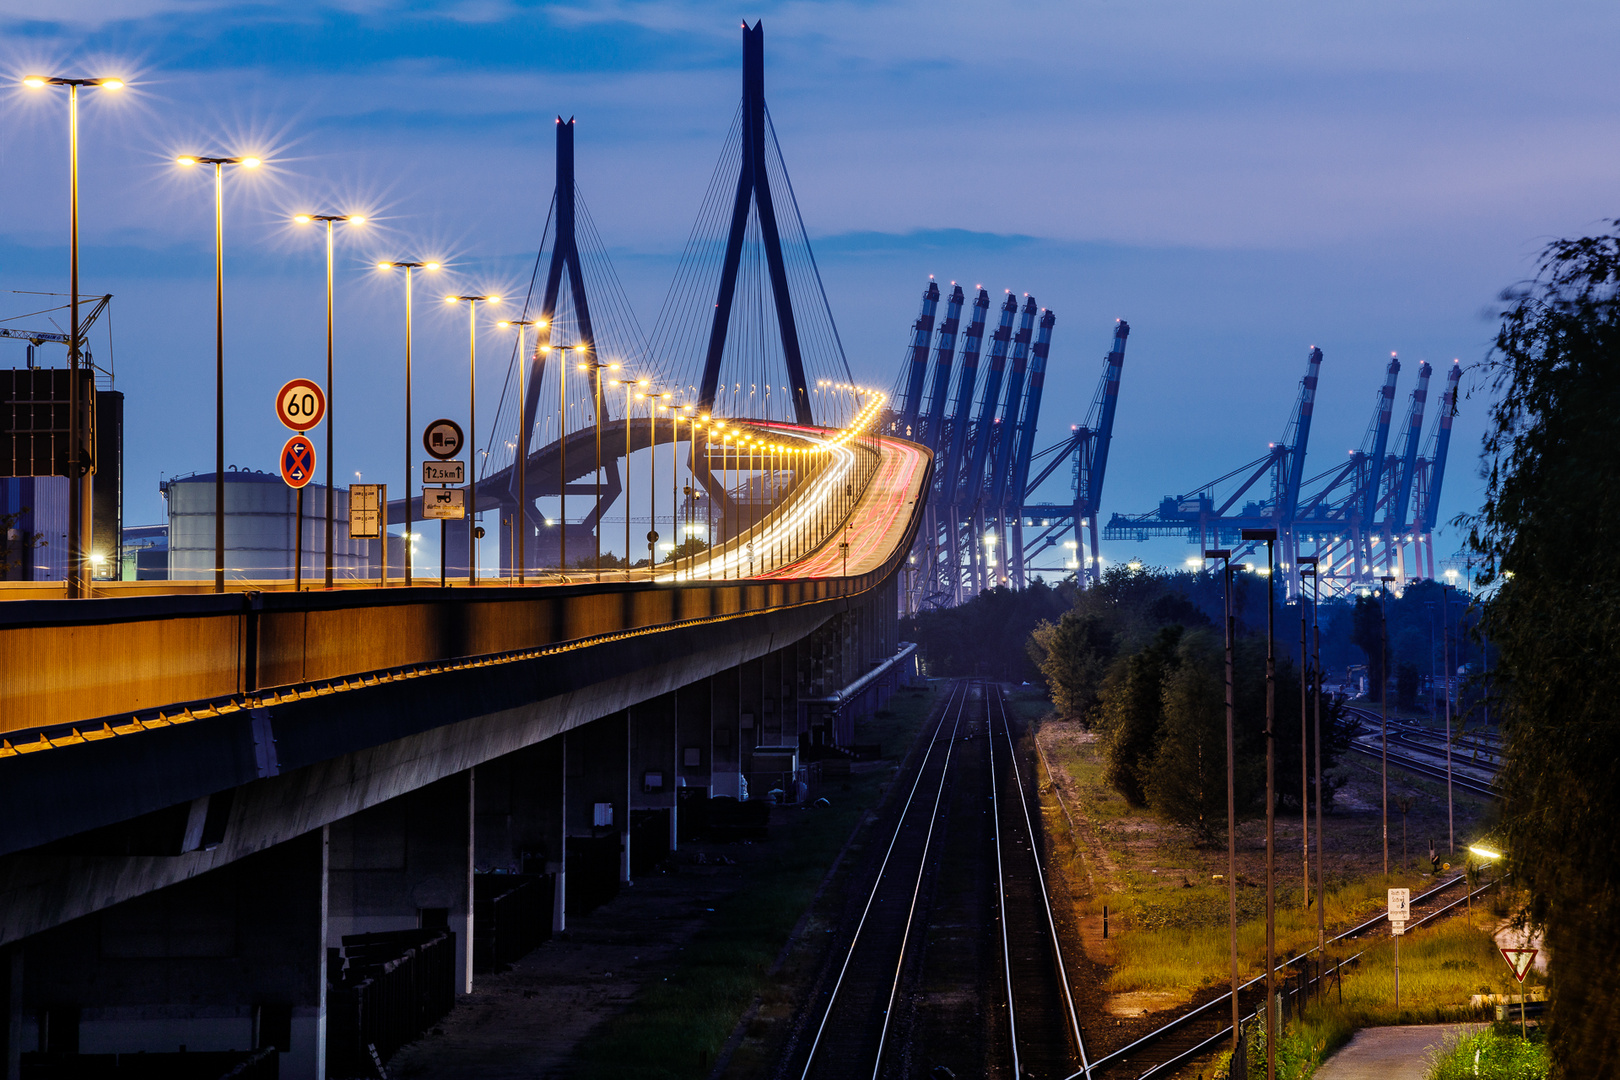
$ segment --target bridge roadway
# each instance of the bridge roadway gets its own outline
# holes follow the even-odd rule
[[[619,880],[629,880],[631,818],[664,812],[675,845],[679,787],[742,795],[756,746],[853,740],[853,712],[891,687],[905,649],[897,639],[897,572],[913,540],[932,466],[925,450],[886,438],[844,447],[761,524],[674,575],[448,589],[351,587],[329,591],[142,594],[151,583],[89,599],[0,602],[0,976],[11,961],[7,1064],[17,1061],[16,1033],[45,1045],[45,1006],[71,1001],[76,1046],[121,1051],[209,1046],[208,1030],[237,1030],[250,1001],[291,998],[297,1047],[283,1057],[283,1076],[317,1076],[324,1067],[325,952],[346,934],[443,920],[457,930],[457,990],[471,992],[473,963],[471,882],[474,865],[542,867],[555,875],[554,926],[565,918],[565,866],[576,839],[619,835]],[[271,955],[303,948],[322,975],[242,987],[245,960],[200,978],[214,1011],[235,1023],[202,1024],[195,993],[173,987],[184,921],[218,911],[193,893],[234,882],[236,911],[247,912],[271,880],[286,882],[286,912],[319,895],[320,927],[278,927]],[[163,977],[122,973],[106,991],[108,955],[168,964]],[[857,476],[846,520],[830,521],[826,501]],[[401,875],[393,896],[356,869],[375,865]],[[91,925],[103,948],[100,964],[77,954]],[[133,944],[117,941],[131,910],[146,912]],[[159,899],[169,906],[167,938],[148,925]],[[450,822],[451,842],[420,840]]]

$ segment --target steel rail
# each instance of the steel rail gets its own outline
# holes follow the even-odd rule
[[[1232,991],[1227,991],[1222,994],[1094,1062],[1092,1070],[1102,1070],[1121,1062],[1131,1053],[1172,1033],[1206,1012],[1230,1001]],[[1327,940],[1329,945],[1359,936],[1388,919],[1385,911]],[[1411,899],[1411,904],[1420,904],[1466,879],[1460,874]],[[1239,994],[1265,981],[1265,974],[1260,974],[1239,987]],[[1314,946],[1294,959],[1309,956],[1319,950]],[[1065,1079],[1072,1080],[1085,1076],[1078,1071]],[[1230,1037],[1230,1030],[1224,1027],[1219,1037]],[[1414,928],[1437,912],[1413,923]],[[1287,963],[1277,965],[1275,970],[1286,970]],[[1466,895],[1460,902],[1466,902]]]
[[[1059,939],[1032,821],[1008,721],[1002,692],[997,685],[993,690],[996,706],[1000,713],[1014,781],[1018,791],[1036,879],[1042,899],[1046,925],[1069,1020],[1069,1028],[1081,1061],[1081,1072],[1075,1075],[1089,1079],[1091,1067],[1087,1057]],[[994,738],[987,730],[990,745],[991,785],[995,811],[998,884],[1003,915],[1001,922],[1007,981],[1009,1024],[1013,1038],[1014,1076],[1019,1076],[1017,1045],[1012,988],[1005,886],[1001,871],[1002,831],[995,773]],[[989,698],[985,703],[987,720],[989,716]]]
[[[829,994],[824,1013],[808,1052],[800,1080],[807,1080],[814,1063],[840,991],[860,941],[861,935],[883,883],[884,874],[906,821],[907,816],[915,799],[928,763],[939,743],[939,737],[951,712],[950,703],[956,700],[957,704],[950,740],[946,745],[947,756],[954,750],[955,734],[967,699],[966,682],[959,682],[954,688],[932,736],[927,750],[918,765],[916,778],[896,819],[894,830],[833,987]],[[941,776],[935,799],[935,818],[937,814],[939,796],[943,794],[948,763]],[[926,856],[920,861],[919,880],[927,867]],[[900,963],[904,961],[904,952],[902,948]],[[878,1064],[882,1060],[880,1048]],[[913,910],[916,897],[913,893]],[[899,977],[897,966],[896,982]]]

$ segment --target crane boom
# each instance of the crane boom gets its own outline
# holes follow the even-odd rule
[[[1023,415],[1019,425],[1019,444],[1014,464],[1011,493],[1015,513],[1028,496],[1028,480],[1044,384],[1044,376],[1049,354],[1051,334],[1055,323],[1055,315],[1049,310],[1042,312],[1029,370],[1029,387]]]
[[[973,432],[974,439],[970,464],[964,479],[963,498],[969,506],[978,501],[983,491],[984,470],[989,449],[994,439],[996,410],[1000,402],[1000,394],[1005,374],[1007,355],[1012,336],[1012,318],[1017,309],[1017,301],[1009,292],[1001,308],[1000,323],[992,338],[990,364],[983,393],[980,402],[979,417]]]
[[[1426,502],[1421,513],[1421,526],[1425,532],[1432,532],[1435,526],[1453,422],[1457,411],[1460,376],[1462,372],[1460,360],[1455,360],[1447,376],[1447,381],[1436,423],[1431,435],[1428,457],[1430,464],[1430,479]]]
[[[1372,445],[1368,452],[1368,473],[1363,491],[1359,493],[1362,498],[1362,520],[1370,524],[1375,518],[1387,448],[1400,363],[1396,354],[1392,352],[1386,371],[1385,380],[1380,389],[1370,430]]]
[[[1106,468],[1119,393],[1122,368],[1130,326],[1125,320],[1119,318],[1116,322],[1116,330],[1113,345],[1107,359],[1105,372],[1092,408],[1093,418],[1087,425],[1093,432],[1090,468],[1087,480],[1087,514],[1094,517],[1097,512]]]
[[[1288,449],[1288,469],[1279,516],[1282,522],[1291,522],[1296,515],[1308,444],[1323,353],[1318,347],[1312,346],[1309,354],[1307,371],[1301,383],[1293,419],[1284,442]]]
[[[953,282],[951,295],[948,301],[946,317],[940,329],[935,350],[932,382],[927,410],[923,417],[925,445],[937,452],[941,449],[941,438],[946,426],[946,408],[952,364],[965,297],[961,286]]]
[[[1394,496],[1386,509],[1386,517],[1391,532],[1397,536],[1405,531],[1407,508],[1410,501],[1417,458],[1423,434],[1423,422],[1429,382],[1432,372],[1431,365],[1424,361],[1420,365],[1417,385],[1413,392],[1407,420],[1407,428],[1398,473],[1392,480]]]
[[[964,337],[956,402],[949,449],[941,482],[942,505],[951,505],[955,500],[960,478],[967,437],[971,423],[971,411],[985,330],[989,300],[988,291],[980,287],[978,296],[974,303],[969,327]]]
[[[920,316],[914,323],[907,378],[898,406],[898,436],[909,438],[920,414],[921,400],[927,368],[927,359],[940,293],[937,283],[931,278],[923,295]]]
[[[1004,506],[1017,432],[1017,424],[1023,402],[1024,388],[1037,305],[1034,297],[1027,296],[1014,342],[1006,394],[992,457],[989,490],[990,505],[998,508]]]

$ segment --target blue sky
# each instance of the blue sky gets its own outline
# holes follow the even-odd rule
[[[653,323],[737,102],[742,17],[766,21],[767,98],[856,375],[884,387],[893,380],[927,274],[1031,294],[1058,313],[1043,421],[1053,437],[1085,417],[1116,316],[1133,323],[1104,511],[1140,511],[1252,458],[1283,433],[1309,345],[1326,352],[1310,471],[1324,469],[1360,440],[1389,351],[1406,360],[1400,411],[1419,361],[1478,363],[1489,348],[1496,293],[1525,276],[1548,238],[1597,230],[1616,210],[1620,115],[1612,72],[1620,10],[1606,4],[1408,3],[782,3],[351,3],[241,4],[196,0],[1,0],[0,316],[45,306],[18,291],[67,290],[65,100],[16,87],[32,71],[123,75],[128,93],[87,93],[82,107],[83,290],[112,293],[118,386],[128,394],[126,521],[160,521],[159,476],[212,467],[212,207],[206,177],[171,165],[176,152],[260,153],[268,168],[227,178],[229,462],[269,469],[284,435],[270,408],[275,386],[324,364],[321,244],[286,219],[311,207],[367,213],[373,221],[338,240],[338,476],[399,481],[399,284],[369,269],[378,257],[439,256],[453,288],[510,292],[526,283],[551,193],[553,114],[578,117],[579,181],[644,326]],[[463,400],[465,317],[429,308],[418,315],[419,401]],[[1459,417],[1443,517],[1474,506],[1483,399],[1476,393]],[[481,393],[495,399],[509,346],[491,330]],[[1185,551],[1167,544],[1143,553],[1175,562]]]

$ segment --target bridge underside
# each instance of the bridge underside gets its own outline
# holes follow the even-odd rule
[[[814,552],[799,575],[737,581],[621,582],[526,587],[143,596],[74,602],[20,601],[0,607],[0,952],[0,1032],[13,1076],[25,1048],[125,1053],[280,1046],[282,1077],[319,1077],[348,1058],[343,982],[327,963],[364,933],[449,934],[455,992],[466,994],[501,942],[481,920],[479,896],[510,881],[544,893],[551,931],[678,846],[695,798],[800,795],[806,759],[856,742],[856,717],[877,706],[904,676],[909,649],[897,640],[897,575],[915,526],[925,472],[875,480],[845,534],[857,540],[834,561]]]

